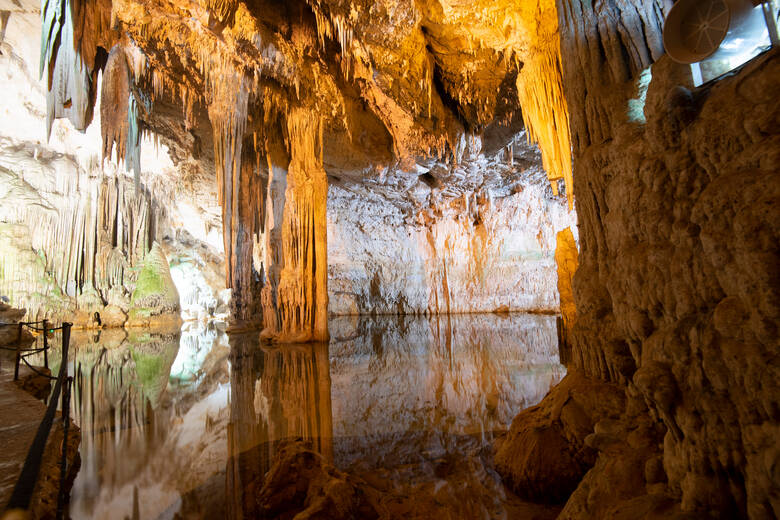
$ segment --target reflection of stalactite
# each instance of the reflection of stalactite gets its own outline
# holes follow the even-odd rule
[[[301,438],[311,443],[313,448],[329,459],[333,459],[333,436],[328,349],[327,343],[317,343],[304,346],[286,346],[278,348],[257,350],[255,336],[232,336],[231,341],[232,346],[231,367],[231,416],[228,432],[227,502],[229,518],[254,518],[257,513],[254,500],[281,440]]]
[[[287,117],[287,136],[291,159],[287,179],[281,235],[281,247],[283,262],[276,297],[277,308],[264,308],[264,312],[278,312],[279,319],[276,330],[266,330],[267,335],[278,336],[279,341],[324,341],[328,339],[327,322],[327,232],[326,225],[327,177],[322,165],[322,123],[309,112],[302,109],[294,109]],[[271,298],[265,298],[264,303],[270,303]]]
[[[76,336],[73,343],[79,345],[74,354],[74,382],[72,402],[73,418],[81,429],[82,475],[79,492],[88,500],[100,489],[118,489],[135,480],[139,471],[149,463],[156,447],[161,444],[168,429],[161,426],[167,422],[159,419],[161,397],[167,385],[170,369],[178,351],[179,335],[153,336],[143,342],[112,344],[114,336],[104,334],[100,344],[92,344]]]

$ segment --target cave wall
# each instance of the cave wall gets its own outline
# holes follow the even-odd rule
[[[776,94],[780,68],[777,50],[757,58],[733,74],[699,88],[691,88],[689,68],[676,65],[661,53],[662,16],[671,3],[658,0],[606,1],[558,0],[566,93],[571,116],[580,241],[580,265],[573,283],[578,316],[573,336],[573,367],[593,377],[625,387],[628,400],[624,422],[633,423],[646,416],[663,427],[661,476],[651,482],[665,481],[665,495],[680,501],[681,511],[700,514],[706,511],[719,518],[775,518],[780,512],[777,489],[779,452],[777,329],[778,324],[780,187],[777,177],[780,107]],[[598,518],[598,489],[605,487],[607,451],[568,502],[562,518]]]
[[[45,83],[37,77],[40,41],[36,35],[41,25],[39,8],[26,2],[5,13],[0,34],[0,89],[5,97],[0,109],[0,295],[28,311],[27,319],[71,320],[77,325],[94,326],[93,312],[99,312],[104,326],[122,326],[135,306],[145,314],[153,307],[181,310],[186,319],[226,313],[221,235],[213,229],[222,227],[213,182],[189,171],[190,164],[172,162],[166,147],[145,139],[143,177],[137,188],[123,166],[101,161],[101,115],[96,114],[91,125],[81,134],[68,120],[55,120],[47,137]],[[167,283],[169,262],[178,291],[168,284],[164,295],[154,287],[133,299],[139,272],[156,262],[153,274],[159,273]],[[156,241],[161,244],[155,261],[144,262]],[[159,263],[161,253],[167,262]]]
[[[4,147],[1,161],[9,167],[0,167],[4,188],[0,195],[3,205],[0,214],[0,247],[3,255],[0,277],[0,292],[17,305],[27,309],[29,318],[47,317],[61,321],[74,316],[77,322],[87,322],[91,318],[77,315],[99,311],[105,317],[111,313],[111,325],[123,324],[130,304],[130,297],[136,285],[137,270],[153,242],[160,237],[160,221],[165,211],[152,203],[148,192],[134,196],[132,184],[119,177],[103,177],[103,172],[88,174],[71,158],[42,150],[34,158],[22,147]]]
[[[328,211],[329,311],[333,314],[434,314],[505,311],[558,311],[559,303],[554,255],[556,232],[574,225],[575,213],[567,211],[564,197],[554,197],[540,164],[529,168],[537,175],[527,175],[512,190],[506,185],[492,188],[479,185],[459,191],[457,186],[445,184],[433,189],[421,181],[412,180],[408,188],[395,185],[396,178],[377,186],[330,185]],[[486,165],[477,170],[487,177],[493,165]]]

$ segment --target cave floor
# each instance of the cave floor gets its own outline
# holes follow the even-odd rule
[[[45,412],[45,407],[43,403],[15,384],[13,380],[14,370],[14,358],[11,352],[0,350],[0,448],[0,507],[0,511],[4,510],[10,498],[31,444]],[[20,376],[23,378],[32,372],[24,365],[20,370]]]
[[[339,317],[330,319],[330,344],[292,345],[261,345],[258,333],[226,334],[224,324],[185,323],[180,334],[141,329],[74,332],[71,342],[74,382],[72,418],[82,428],[81,468],[73,487],[70,509],[71,518],[250,518],[257,515],[260,486],[281,445],[300,438],[338,471],[349,475],[379,495],[384,518],[554,518],[560,509],[522,502],[505,487],[492,464],[492,444],[519,411],[537,403],[566,373],[558,358],[555,316],[514,314],[506,315],[461,315],[431,319],[420,317]],[[56,350],[49,357],[53,372],[59,369]]]

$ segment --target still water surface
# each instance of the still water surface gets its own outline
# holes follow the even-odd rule
[[[393,490],[420,505],[421,497],[436,497],[429,511],[444,508],[451,517],[512,517],[513,498],[492,469],[490,445],[497,434],[507,429],[516,413],[538,402],[566,372],[559,362],[554,316],[514,315],[466,315],[430,319],[421,317],[341,317],[330,320],[331,344],[272,346],[260,344],[257,333],[226,336],[220,324],[186,324],[180,333],[110,330],[99,333],[73,332],[70,372],[74,376],[73,417],[82,430],[81,467],[72,492],[70,514],[73,519],[106,519],[241,518],[251,497],[244,494],[268,469],[280,440],[303,437],[338,468],[360,476],[380,489]]]

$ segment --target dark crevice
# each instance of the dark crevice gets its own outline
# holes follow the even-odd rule
[[[429,173],[424,173],[419,176],[419,180],[421,181],[433,189],[439,187],[439,183],[437,179],[433,175]]]

